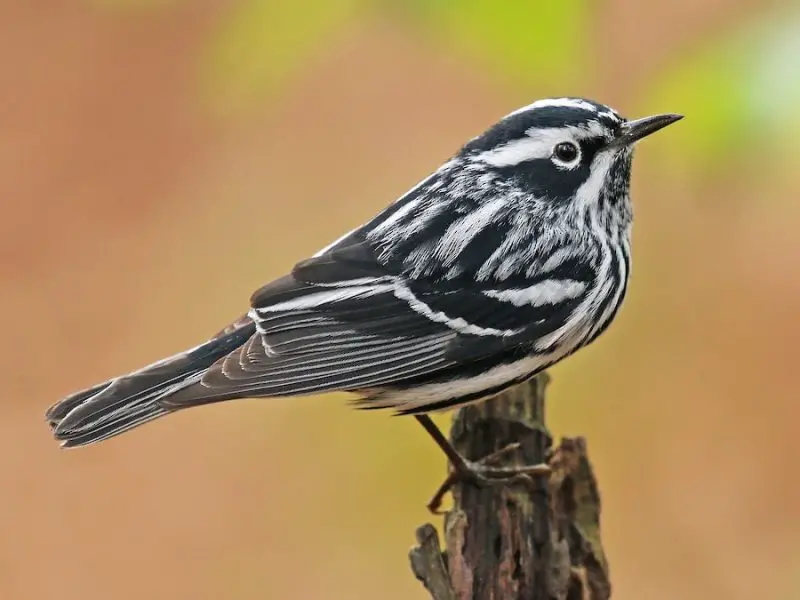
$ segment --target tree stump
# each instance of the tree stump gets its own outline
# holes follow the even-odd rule
[[[454,416],[449,438],[457,450],[469,459],[478,460],[512,443],[519,443],[519,450],[504,457],[502,465],[549,463],[552,469],[550,477],[524,480],[508,485],[477,486],[470,482],[458,483],[453,489],[453,507],[444,517],[445,550],[441,549],[439,535],[432,524],[424,524],[416,530],[417,544],[410,552],[412,570],[434,600],[608,600],[611,590],[606,559],[600,535],[600,497],[583,438],[563,438],[554,450],[545,423],[545,390],[550,378],[544,373],[490,400],[460,408]]]

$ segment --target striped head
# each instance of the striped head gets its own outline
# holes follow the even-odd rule
[[[465,145],[458,155],[471,169],[495,176],[561,214],[565,211],[587,216],[593,213],[600,221],[612,222],[623,227],[629,224],[631,217],[629,192],[633,146],[640,139],[680,119],[679,115],[665,114],[629,121],[609,107],[590,100],[575,98],[553,98],[540,100],[511,113]]]
[[[599,248],[628,243],[632,214],[629,190],[634,143],[682,117],[668,113],[631,121],[608,107],[585,99],[563,98],[540,100],[509,114],[467,143],[447,162],[363,227],[363,233],[376,252],[380,263],[407,276],[453,281],[471,277],[476,281],[505,280],[551,267],[556,257],[600,254]]]

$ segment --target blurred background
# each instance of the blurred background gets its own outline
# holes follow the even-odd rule
[[[800,482],[797,464],[800,218],[800,4],[759,0],[676,0],[665,4],[624,0],[405,0],[283,0],[1,0],[0,5],[0,325],[5,332],[0,354],[5,370],[0,418],[0,598],[6,600],[82,599],[426,599],[406,562],[416,526],[430,519],[424,505],[444,474],[444,458],[413,420],[353,411],[342,396],[237,402],[186,411],[95,447],[60,452],[43,421],[44,408],[67,393],[196,344],[246,309],[249,293],[390,203],[498,117],[543,96],[581,95],[610,104],[630,118],[674,110],[687,119],[639,146],[634,171],[634,272],[629,298],[615,325],[597,343],[551,371],[548,423],[556,435],[587,435],[604,502],[603,527],[616,598],[674,599],[800,597]]]

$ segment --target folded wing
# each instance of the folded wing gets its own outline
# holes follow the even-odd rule
[[[482,286],[465,287],[465,281],[437,282],[409,278],[389,265],[380,265],[373,250],[364,240],[355,235],[324,254],[302,262],[290,274],[259,289],[251,299],[250,317],[256,325],[256,333],[244,345],[213,364],[198,382],[161,399],[162,406],[173,408],[243,397],[288,396],[333,391],[374,389],[420,380],[457,369],[461,365],[498,356],[505,360],[508,349],[531,343],[558,328],[583,300],[587,282],[540,279],[530,281],[527,287],[496,282]]]

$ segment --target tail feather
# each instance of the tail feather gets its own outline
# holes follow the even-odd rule
[[[70,411],[86,401],[87,399],[100,393],[105,389],[109,387],[113,380],[108,380],[89,388],[75,393],[67,397],[50,407],[46,412],[45,417],[51,426],[57,425]]]
[[[114,419],[104,423],[96,423],[90,428],[82,430],[71,430],[67,432],[56,432],[56,439],[60,439],[62,448],[78,447],[95,443],[115,436],[167,414],[171,411],[159,407],[156,401],[144,405],[138,410],[120,415]]]
[[[46,416],[56,439],[61,441],[63,447],[81,446],[104,440],[165,415],[176,410],[162,405],[160,400],[179,390],[198,382],[208,368],[218,360],[243,344],[256,330],[249,320],[241,320],[224,330],[218,336],[199,346],[152,364],[139,370],[67,396],[48,410]]]

